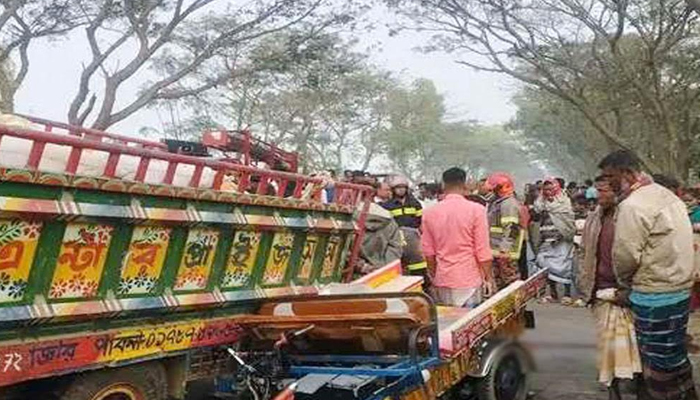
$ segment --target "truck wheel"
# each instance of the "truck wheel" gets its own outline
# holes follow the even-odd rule
[[[102,370],[80,374],[69,384],[59,400],[165,400],[167,393],[167,379],[164,366],[156,361],[119,368],[107,368]]]
[[[504,353],[494,363],[487,376],[479,380],[477,387],[479,400],[526,400],[528,392],[528,386],[527,377],[520,359],[512,350]]]

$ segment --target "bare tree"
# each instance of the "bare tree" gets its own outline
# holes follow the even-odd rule
[[[263,36],[282,30],[311,17],[325,4],[325,0],[255,0],[236,8],[229,6],[223,11],[213,0],[102,0],[95,15],[90,20],[85,31],[92,55],[90,62],[83,66],[78,90],[70,105],[67,118],[71,124],[83,125],[91,118],[93,128],[104,129],[127,118],[154,101],[178,99],[202,93],[230,79],[236,68],[224,65],[227,53],[234,51]],[[125,83],[150,72],[151,78],[133,99],[124,100],[118,97]],[[207,75],[201,80],[203,70],[216,71],[215,75]],[[93,89],[96,80],[103,81],[100,90]]]
[[[640,1],[618,0],[435,0],[407,1],[390,1],[399,11],[417,23],[417,27],[434,34],[433,48],[470,54],[457,62],[478,70],[506,74],[526,84],[540,88],[568,102],[586,118],[601,137],[618,147],[634,150],[650,171],[671,173],[687,178],[690,159],[690,147],[697,135],[700,68],[697,38],[697,17],[689,9],[685,0],[658,0]]]
[[[90,12],[86,9],[78,14],[75,0],[0,0],[0,112],[12,112],[14,108],[14,96],[28,74],[30,63],[28,53],[30,45],[37,38],[62,35],[84,22],[84,15]]]

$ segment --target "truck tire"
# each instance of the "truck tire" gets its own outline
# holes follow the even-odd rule
[[[150,362],[117,368],[106,368],[98,371],[79,374],[69,383],[59,400],[165,400],[167,395],[167,379],[164,367],[160,362]]]
[[[522,361],[513,350],[502,352],[494,363],[485,377],[480,379],[477,384],[478,400],[526,400],[528,393],[528,379]]]

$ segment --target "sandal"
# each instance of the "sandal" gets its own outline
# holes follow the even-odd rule
[[[577,299],[573,304],[574,307],[580,308],[584,308],[587,306],[586,302],[582,299]]]
[[[561,304],[564,306],[571,306],[575,303],[574,302],[572,298],[568,296],[564,296],[561,301]]]
[[[538,302],[540,304],[550,304],[555,303],[558,301],[551,296],[547,295],[539,299]]]

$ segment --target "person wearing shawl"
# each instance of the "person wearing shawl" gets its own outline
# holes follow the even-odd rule
[[[692,377],[692,366],[689,360],[685,341],[690,311],[690,291],[694,282],[693,232],[685,204],[672,192],[656,183],[647,175],[641,172],[640,162],[632,152],[620,150],[609,154],[599,164],[603,176],[610,181],[618,198],[618,207],[613,244],[613,266],[619,285],[631,288],[629,297],[642,364],[643,381],[639,390],[639,400],[698,400]]]
[[[535,216],[539,222],[539,250],[537,256],[537,266],[542,269],[547,268],[549,272],[548,277],[549,281],[550,295],[542,300],[547,302],[559,300],[557,284],[562,284],[564,288],[564,295],[561,299],[562,304],[569,305],[573,303],[571,296],[571,285],[573,280],[574,248],[574,238],[576,231],[574,214],[570,199],[563,191],[557,179],[551,178],[544,181],[542,195],[535,203],[534,208]]]
[[[619,285],[615,276],[612,261],[613,240],[615,228],[616,196],[609,181],[603,177],[598,177],[595,182],[599,205],[586,219],[582,237],[583,260],[577,282],[581,294],[586,304],[592,305],[597,327],[599,381],[607,385],[610,400],[621,400],[619,384],[621,379],[634,379],[636,374],[642,373],[641,364],[632,314],[627,301],[629,289]]]

